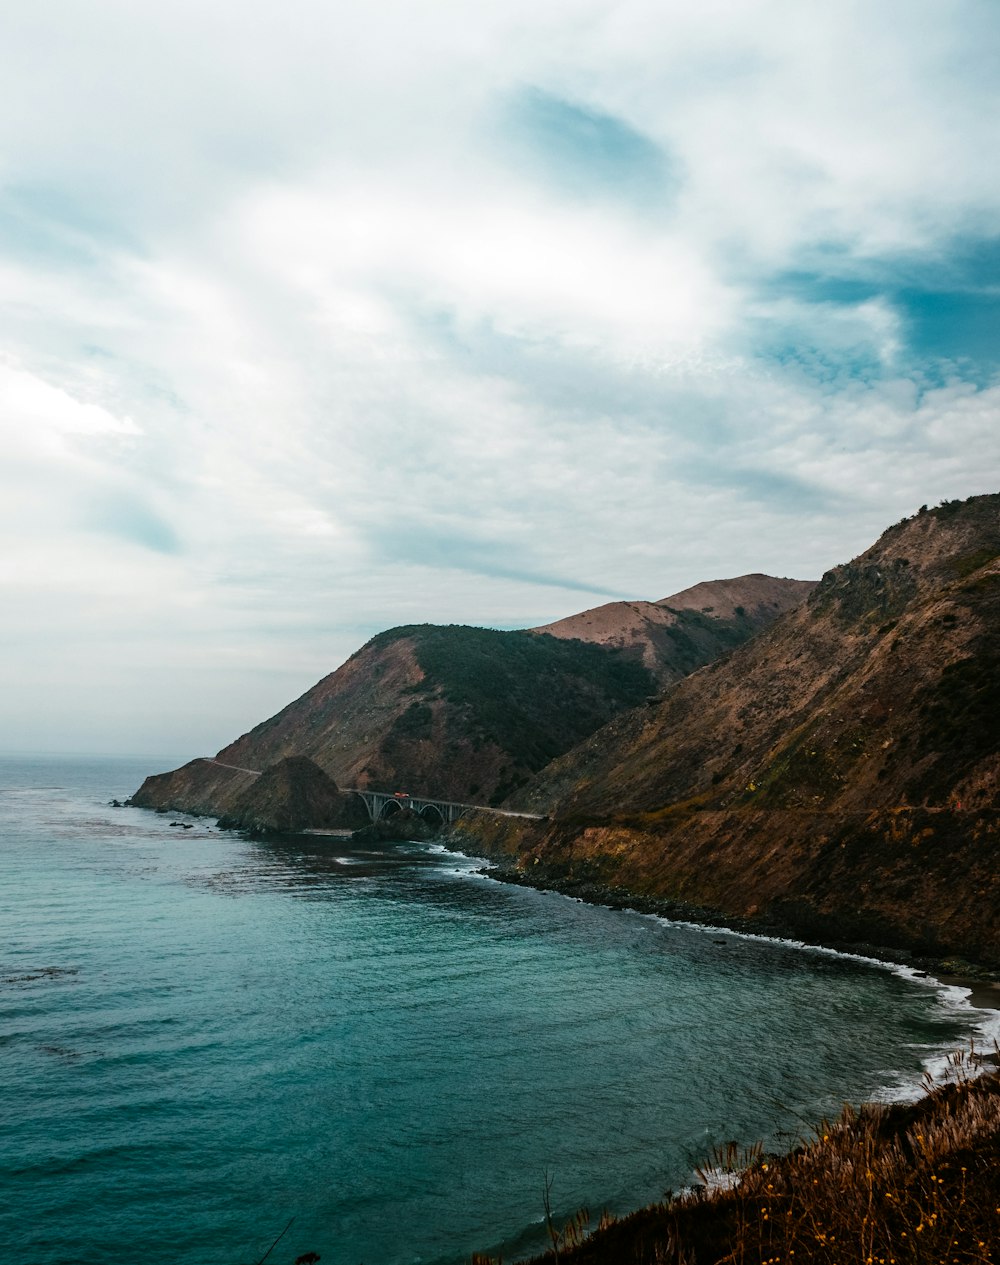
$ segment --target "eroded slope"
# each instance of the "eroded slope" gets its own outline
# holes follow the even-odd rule
[[[976,956],[1000,959],[997,801],[1000,758],[1000,497],[990,495],[925,511],[887,531],[867,553],[827,574],[804,606],[792,611],[751,643],[675,686],[663,701],[624,714],[545,770],[512,804],[552,814],[545,839],[522,842],[522,862],[633,888],[754,916],[781,908],[783,920],[808,929],[939,947],[960,944]]]
[[[648,695],[655,685],[648,671],[624,655],[597,646],[540,635],[452,626],[421,625],[393,629],[376,637],[344,665],[286,708],[219,752],[217,756],[147,780],[132,801],[142,806],[231,813],[247,787],[247,770],[263,770],[290,756],[308,756],[340,786],[399,789],[467,802],[495,802],[616,714]]]

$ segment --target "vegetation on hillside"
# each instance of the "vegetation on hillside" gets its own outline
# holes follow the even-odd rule
[[[373,640],[376,647],[410,637],[425,678],[411,689],[415,699],[394,724],[391,739],[394,744],[431,739],[435,715],[430,703],[442,699],[448,706],[450,736],[464,736],[473,744],[492,743],[510,755],[511,780],[539,769],[599,727],[618,712],[642,702],[656,687],[650,672],[620,651],[585,642],[520,631],[508,632],[464,626],[413,625],[392,629]]]
[[[714,1159],[712,1174],[723,1178],[617,1221],[604,1217],[595,1233],[587,1237],[588,1214],[584,1211],[563,1229],[546,1220],[552,1247],[534,1265],[802,1265],[986,1265],[996,1260],[1000,1231],[1000,1073],[969,1079],[965,1058],[954,1059],[958,1080],[911,1105],[847,1107],[837,1121],[819,1125],[812,1140],[785,1156],[768,1156],[758,1148],[739,1156],[734,1146]],[[486,1256],[477,1256],[472,1265],[497,1265]]]
[[[759,629],[760,623],[751,619],[743,607],[737,607],[734,619],[716,618],[707,613],[689,609],[681,609],[674,612],[677,623],[663,626],[657,639],[669,645],[671,653],[663,655],[677,671],[685,675],[714,660],[748,641]]]
[[[921,692],[916,701],[923,724],[918,736],[917,751],[920,756],[935,755],[934,763],[913,780],[909,788],[911,797],[933,803],[945,801],[954,782],[982,760],[1000,751],[1000,643],[995,635],[978,637],[970,647],[973,653],[945,666],[939,678]]]
[[[927,510],[890,529],[863,555],[827,573],[810,598],[745,646],[675,685],[652,707],[626,712],[542,771],[509,805],[547,815],[545,831],[502,843],[535,882],[592,867],[605,885],[783,926],[786,933],[825,941],[863,940],[916,952],[957,953],[983,964],[1000,963],[1000,832],[1000,568],[1000,494]]]

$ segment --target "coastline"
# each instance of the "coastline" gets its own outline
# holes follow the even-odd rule
[[[935,976],[941,983],[969,990],[968,1002],[973,1008],[987,1010],[1000,1010],[1000,979],[989,980],[957,974],[942,973]]]
[[[955,1003],[971,1010],[987,1006],[995,1016],[1000,1008],[1000,982],[983,967],[973,967],[974,975],[945,969],[950,959],[923,957],[901,951],[881,950],[876,945],[810,943],[778,923],[726,917],[718,912],[691,905],[639,897],[622,888],[607,888],[535,878],[483,856],[474,847],[465,849],[444,835],[435,840],[416,840],[417,845],[463,857],[477,868],[467,870],[470,875],[564,895],[572,900],[686,924],[707,933],[719,929],[746,938],[768,940],[804,948],[863,958],[889,968],[897,968],[899,973],[941,993],[951,989]],[[874,1098],[881,1105],[893,1101],[905,1107],[928,1099],[927,1086],[907,1072],[906,1097],[895,1097],[893,1081],[886,1082],[890,1096]],[[647,1205],[614,1224],[623,1229],[634,1217],[638,1223],[644,1217],[657,1226],[674,1214],[658,1205]],[[947,1071],[944,1047],[939,1047],[933,1056],[942,1071]],[[990,1058],[977,1062],[976,1072],[993,1072]],[[580,1260],[611,1261],[618,1258],[580,1256]],[[321,845],[323,840],[320,834],[309,834],[310,842]],[[570,1259],[561,1246],[558,1259]],[[899,1114],[892,1119],[909,1118]]]
[[[592,1233],[585,1213],[562,1229],[548,1222],[551,1248],[520,1265],[672,1265],[713,1265],[721,1261],[760,1265],[794,1261],[801,1265],[824,1265],[847,1260],[920,1264],[931,1261],[992,1262],[1000,1198],[1000,1075],[995,1068],[974,1076],[958,1061],[953,1079],[930,1090],[916,1102],[845,1107],[838,1118],[814,1125],[812,1137],[784,1154],[730,1148],[716,1156],[718,1167],[699,1173],[703,1184],[644,1207],[621,1219],[602,1220]],[[502,1265],[486,1255],[473,1255],[473,1265]]]
[[[468,853],[445,844],[444,849],[484,863],[475,873],[490,880],[555,893],[586,904],[636,913],[703,932],[724,931],[743,939],[767,941],[810,952],[826,953],[883,968],[937,993],[940,1003],[962,1013],[977,1033],[968,1037],[968,1045],[958,1050],[942,1046],[923,1059],[924,1072],[919,1080],[885,1085],[871,1103],[901,1104],[919,1102],[954,1078],[954,1056],[959,1055],[964,1075],[986,1075],[1000,1068],[1000,976],[979,965],[948,958],[937,958],[866,943],[807,941],[794,930],[775,922],[726,916],[719,911],[663,899],[636,895],[623,888],[606,888],[596,884],[539,877],[538,881],[511,865],[498,864],[496,860]]]
[[[763,940],[867,961],[925,985],[958,1010],[994,1016],[978,1025],[990,1051],[977,1049],[976,1039],[958,1051],[941,1049],[924,1060],[924,1076],[910,1087],[891,1086],[857,1109],[847,1106],[836,1122],[815,1122],[813,1139],[780,1154],[765,1153],[757,1143],[727,1157],[707,1155],[697,1173],[703,1183],[619,1218],[604,1219],[591,1231],[586,1212],[563,1228],[548,1224],[552,1249],[521,1261],[519,1265],[616,1265],[622,1260],[690,1265],[738,1250],[741,1259],[771,1260],[778,1244],[768,1211],[773,1202],[788,1203],[787,1217],[798,1202],[813,1230],[826,1223],[831,1233],[788,1238],[799,1265],[829,1260],[825,1252],[856,1237],[872,1259],[890,1260],[888,1252],[915,1249],[919,1231],[965,1214],[980,1222],[947,1233],[968,1233],[970,1242],[986,1246],[990,1212],[1000,1210],[997,1161],[1000,1157],[1000,978],[985,966],[866,944],[808,942],[787,926],[726,916],[722,912],[633,894],[621,888],[532,877],[514,867],[446,846],[446,850],[484,863],[475,873],[490,880],[557,893],[584,903],[638,913],[704,931],[722,930],[742,938]],[[858,1216],[856,1191],[841,1188],[843,1168],[861,1169],[875,1169],[883,1190],[872,1179],[861,1195],[893,1210],[878,1223],[869,1214]],[[917,1212],[912,1222],[892,1223],[905,1190]],[[961,1202],[950,1206],[939,1173],[961,1185]],[[487,1255],[473,1254],[472,1265],[502,1265]],[[883,1236],[885,1256],[873,1256],[874,1235]],[[842,1159],[831,1167],[828,1155],[839,1151]]]
[[[778,941],[807,948],[818,949],[908,969],[916,976],[931,976],[943,985],[967,988],[976,998],[976,1008],[1000,1009],[1000,970],[953,955],[933,955],[895,946],[880,945],[867,941],[843,940],[821,936],[809,937],[801,929],[774,918],[751,918],[727,914],[720,910],[685,902],[635,893],[624,887],[599,884],[589,880],[571,880],[541,874],[536,876],[498,858],[477,856],[484,863],[482,873],[495,881],[558,893],[585,903],[651,915],[708,930],[720,929],[744,936]],[[469,856],[462,848],[450,849]]]

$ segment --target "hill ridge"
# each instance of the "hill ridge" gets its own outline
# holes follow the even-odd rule
[[[139,805],[233,816],[247,784],[238,769],[265,769],[290,756],[307,756],[338,784],[426,793],[462,802],[497,803],[544,766],[620,712],[657,693],[668,683],[745,641],[774,614],[768,611],[717,619],[701,611],[667,613],[671,626],[659,646],[605,645],[591,638],[554,636],[538,630],[499,631],[466,625],[409,624],[381,631],[338,668],[271,717],[220,750],[209,765],[192,762],[180,769],[148,778],[132,800]],[[778,592],[799,594],[803,582],[778,582]]]

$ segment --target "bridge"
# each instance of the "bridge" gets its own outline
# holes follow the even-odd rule
[[[467,811],[534,820],[542,820],[541,814],[505,810],[484,805],[447,801],[433,797],[372,791],[358,788],[342,788],[342,793],[357,795],[363,800],[373,823],[384,819],[405,808],[415,812],[426,820],[432,820],[432,814],[436,813],[441,824],[451,824]],[[229,764],[210,757],[197,757],[202,762],[255,777],[260,776],[262,771]]]
[[[406,808],[427,820],[433,820],[434,813],[442,824],[451,824],[467,811],[483,812],[498,815],[540,820],[541,815],[507,810],[480,805],[448,801],[427,796],[405,795],[354,788],[344,788],[344,793],[357,795],[363,800],[373,823],[383,820]]]

